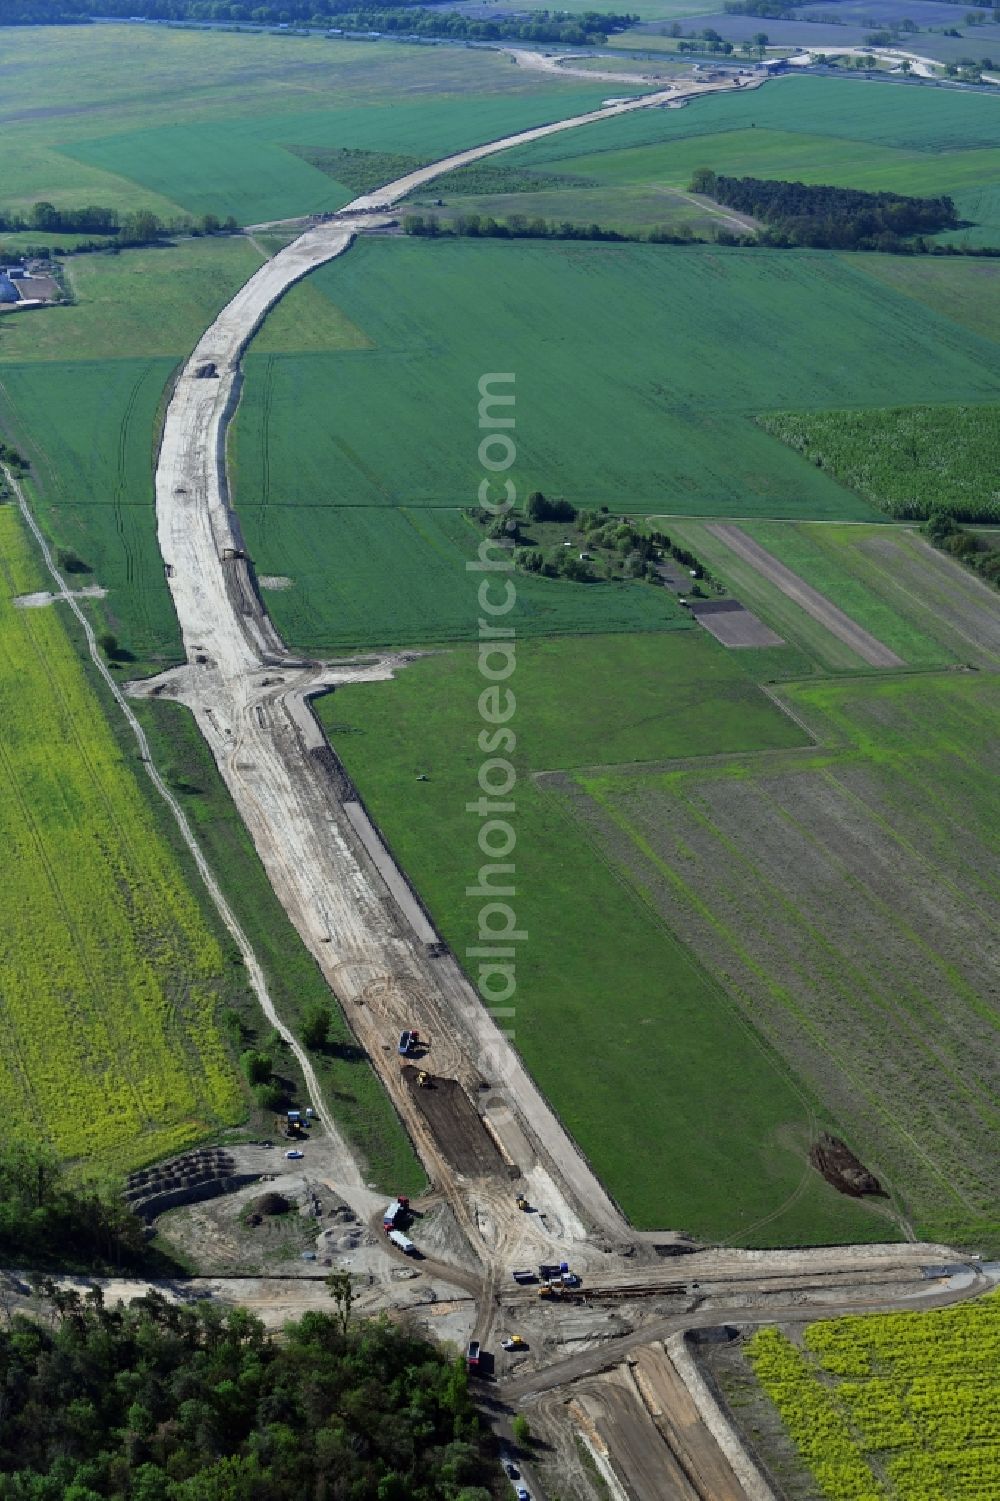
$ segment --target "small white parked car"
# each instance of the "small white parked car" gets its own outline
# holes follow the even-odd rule
[[[285,1152],[286,1159],[293,1160],[298,1160],[303,1158],[304,1156],[303,1152],[297,1149],[293,1149]]]

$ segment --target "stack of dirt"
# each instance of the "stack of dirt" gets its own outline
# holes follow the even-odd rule
[[[865,1167],[840,1138],[824,1133],[809,1152],[809,1160],[828,1182],[840,1192],[857,1197],[868,1194],[881,1195],[883,1191],[879,1182],[871,1172]]]

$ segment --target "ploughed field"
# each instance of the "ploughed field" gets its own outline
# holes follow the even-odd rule
[[[999,893],[995,860],[996,680],[991,674],[943,674],[803,683],[782,687],[779,698],[818,741],[815,750],[581,774],[554,782],[606,857],[628,874],[644,896],[831,1113],[921,1234],[934,1239],[996,1233],[1000,1177],[992,1144],[998,1124],[996,1056],[1000,1018],[993,997]]]
[[[44,586],[13,506],[0,508],[0,695],[3,707],[1,837],[6,875],[0,895],[3,1043],[0,1055],[0,1105],[11,1133],[41,1134],[67,1158],[84,1158],[114,1171],[167,1155],[241,1118],[247,1108],[217,1022],[234,986],[231,964],[205,920],[176,858],[156,829],[134,768],[123,759],[67,634],[60,606],[17,608],[12,600]]]
[[[940,667],[966,663],[995,668],[1000,664],[1000,611],[995,590],[960,563],[933,548],[912,529],[882,525],[819,526],[744,521],[737,529],[911,667]],[[766,571],[743,558],[726,535],[728,529],[712,523],[670,521],[670,535],[686,545],[734,595],[754,611],[813,664],[813,670],[856,673],[867,665],[857,650],[776,587]],[[781,656],[774,655],[768,667],[778,677],[802,672],[799,659],[783,670]]]

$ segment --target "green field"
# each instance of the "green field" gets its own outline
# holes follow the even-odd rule
[[[947,259],[921,256],[903,257],[880,255],[866,255],[853,257],[853,266],[883,284],[914,299],[940,315],[1000,341],[1000,264],[991,260]]]
[[[479,612],[475,599],[481,576],[467,571],[484,532],[458,511],[421,508],[286,508],[273,506],[240,509],[244,535],[263,577],[283,579],[283,586],[264,590],[269,612],[283,637],[299,649],[322,654],[359,646],[406,645],[477,637]],[[517,620],[520,633],[554,635],[616,631],[658,631],[690,628],[690,620],[667,591],[648,583],[601,582],[584,584],[525,575],[517,575]]]
[[[125,210],[141,206],[165,214],[212,211],[252,220],[336,206],[348,197],[328,177],[286,148],[343,146],[432,156],[518,127],[588,108],[602,98],[602,88],[515,69],[504,56],[487,51],[260,35],[130,26],[46,28],[44,49],[32,30],[7,30],[4,43],[4,95],[0,115],[7,147],[0,206],[20,206],[43,198],[61,207],[94,202]]]
[[[177,655],[179,638],[156,541],[152,482],[153,450],[158,410],[174,368],[190,351],[205,327],[263,259],[248,239],[189,239],[172,246],[79,257],[67,263],[65,276],[76,302],[7,318],[0,326],[0,423],[32,463],[32,488],[44,528],[57,545],[73,549],[92,571],[82,582],[98,583],[109,591],[107,600],[93,603],[94,616],[115,632],[140,663]]]
[[[993,726],[1000,703],[993,674],[949,673],[786,684],[779,696],[819,742],[816,750],[688,763],[660,770],[576,774],[589,800],[578,803],[579,817],[609,859],[629,870],[637,888],[804,1082],[841,1123],[844,1135],[924,1238],[995,1246],[1000,1240],[1000,1173],[991,1144],[1000,1120],[992,1072],[1000,1024],[990,1000],[992,958],[981,940],[996,924],[1000,904],[993,788],[999,767]]]
[[[752,416],[769,408],[884,404],[886,400],[991,400],[1000,394],[994,344],[853,272],[847,258],[823,254],[670,247],[368,240],[312,279],[371,346],[290,357],[248,354],[246,390],[232,441],[238,505],[247,513],[266,510],[269,548],[287,525],[299,539],[304,517],[324,508],[453,507],[471,502],[480,478],[476,458],[477,384],[484,367],[517,371],[517,463],[511,474],[522,496],[534,488],[562,493],[577,505],[607,505],[619,512],[869,519],[874,510],[754,426]],[[291,292],[284,314],[291,318],[299,292]]]
[[[641,112],[520,147],[504,157],[505,164],[579,178],[577,188],[566,187],[567,197],[585,187],[598,197],[592,213],[603,223],[621,219],[618,196],[658,186],[687,188],[694,168],[705,166],[730,175],[781,178],[911,194],[952,194],[961,217],[973,224],[941,238],[1000,245],[1000,105],[992,97],[890,87],[861,86],[832,79],[792,78],[775,81],[746,94],[724,94],[693,101],[682,109]],[[447,197],[452,181],[442,178],[441,190]]]
[[[32,462],[31,488],[45,532],[58,546],[73,549],[91,571],[82,580],[108,589],[107,599],[93,602],[95,618],[107,625],[140,663],[178,658],[180,639],[156,541],[152,475],[154,431],[158,406],[177,361],[161,358],[96,361],[0,363],[0,424]],[[51,314],[37,313],[32,317],[62,316],[62,309]]]
[[[773,1328],[761,1329],[750,1340],[747,1352],[759,1385],[776,1406],[787,1432],[827,1501],[855,1497],[886,1501],[990,1501],[1000,1492],[1000,1398],[996,1362],[1000,1351],[1000,1302],[996,1294],[976,1302],[928,1311],[848,1317],[808,1325],[801,1343]]]
[[[0,323],[0,370],[7,361],[119,360],[126,358],[180,357],[189,353],[205,328],[264,259],[248,239],[236,236],[186,239],[174,245],[76,257],[65,261],[65,278],[73,303],[2,319]]]
[[[804,736],[752,683],[735,659],[698,631],[664,635],[519,642],[516,675],[516,747],[517,913],[528,934],[518,964],[515,1040],[534,1077],[626,1213],[642,1226],[680,1225],[702,1235],[754,1245],[893,1236],[891,1222],[839,1197],[805,1166],[803,1154],[815,1124],[813,1105],[774,1061],[718,987],[572,817],[573,794],[537,785],[528,773],[611,761],[632,762],[734,749],[801,745]],[[317,705],[333,743],[448,941],[460,956],[476,933],[476,904],[465,893],[481,862],[475,819],[464,810],[477,785],[476,706],[482,684],[473,650],[462,648],[418,661],[388,685],[343,688]]]
[[[18,609],[11,599],[44,586],[13,507],[0,507],[0,606],[3,796],[0,800],[0,827],[6,872],[0,903],[4,1043],[0,1065],[0,1099],[9,1131],[43,1136],[67,1159],[85,1159],[116,1173],[180,1149],[244,1117],[248,1110],[217,1021],[240,984],[201,912],[171,849],[158,833],[131,763],[124,761],[55,608]]]
[[[741,529],[912,667],[937,668],[968,658],[968,643],[960,640],[936,612],[925,588],[921,593],[905,585],[897,568],[902,552],[922,564],[926,548],[906,531],[878,526],[801,525],[757,522],[744,524]],[[745,604],[826,672],[867,670],[863,659],[698,522],[670,523],[671,535],[685,545]]]
[[[896,519],[926,519],[934,509],[944,510],[962,521],[994,523],[1000,520],[1000,492],[997,488],[996,456],[1000,442],[1000,407],[922,406],[868,410],[798,413],[772,413],[758,419],[763,428]]]

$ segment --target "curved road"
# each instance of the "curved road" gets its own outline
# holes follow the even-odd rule
[[[353,201],[336,220],[311,228],[258,270],[208,328],[178,378],[167,409],[156,473],[156,506],[159,543],[189,665],[135,691],[161,691],[191,706],[280,899],[349,1015],[399,1106],[392,1065],[383,1058],[379,1036],[423,1006],[431,1012],[442,1009],[478,1077],[503,1080],[495,1110],[521,1116],[576,1207],[561,1200],[543,1206],[560,1226],[574,1223],[580,1212],[614,1239],[628,1237],[627,1225],[540,1095],[521,1063],[450,955],[430,958],[429,932],[396,899],[406,882],[358,825],[351,801],[331,794],[328,745],[306,702],[324,683],[391,675],[394,663],[343,664],[332,674],[293,657],[278,637],[262,605],[228,493],[225,434],[240,397],[242,353],[271,306],[300,278],[349,249],[357,231],[385,222],[380,213],[407,193],[452,169],[545,136],[673,100],[686,91],[675,88],[529,129],[449,156]],[[400,1013],[375,1016],[367,1000],[379,986],[400,997]],[[359,1181],[356,1169],[341,1186],[345,1193]]]

